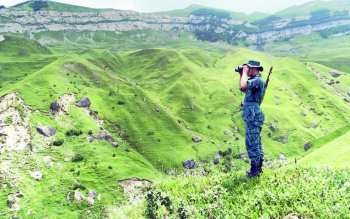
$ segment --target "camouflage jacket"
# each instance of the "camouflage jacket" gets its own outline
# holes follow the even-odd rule
[[[265,83],[262,78],[260,73],[248,79],[247,84],[247,88],[245,89],[240,89],[241,91],[246,93],[244,102],[255,102],[259,104],[259,106],[262,102],[264,98],[265,92]],[[262,109],[258,106],[243,106],[242,115],[243,120],[247,122],[253,121],[261,123],[264,121],[264,115]]]

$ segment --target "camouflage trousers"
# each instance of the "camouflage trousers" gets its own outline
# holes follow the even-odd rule
[[[246,126],[245,130],[246,136],[245,142],[246,148],[247,151],[252,164],[259,163],[263,158],[264,153],[263,152],[260,133],[263,126],[263,124],[265,117],[260,107],[252,106],[248,106],[243,109],[242,113],[242,117],[245,122],[246,122]]]
[[[261,140],[260,131],[262,127],[262,122],[261,124],[256,122],[247,122],[246,125],[246,136],[245,143],[247,152],[252,164],[259,164],[261,158],[262,161],[264,153],[262,147]]]

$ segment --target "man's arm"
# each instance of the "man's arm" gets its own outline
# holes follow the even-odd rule
[[[240,73],[240,77],[239,88],[242,89],[247,89],[247,75],[249,68],[247,65],[244,65],[243,68],[243,70],[241,74]]]

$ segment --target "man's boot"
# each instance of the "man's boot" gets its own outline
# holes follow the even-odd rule
[[[256,177],[260,177],[258,170],[258,167],[259,163],[257,162],[251,162],[251,170],[249,171],[247,171],[247,178],[251,179],[252,178]]]

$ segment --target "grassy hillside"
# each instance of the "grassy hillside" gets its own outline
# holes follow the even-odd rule
[[[350,109],[343,99],[323,87],[309,66],[290,58],[279,58],[241,48],[226,53],[201,49],[172,49],[156,48],[120,52],[101,49],[90,49],[76,53],[72,51],[66,54],[59,53],[54,49],[49,49],[30,39],[23,43],[13,43],[13,40],[21,42],[21,38],[6,38],[0,45],[0,57],[4,57],[0,67],[1,85],[0,96],[13,92],[18,93],[16,101],[11,104],[2,104],[3,110],[0,116],[13,110],[25,119],[17,122],[15,114],[3,118],[2,127],[11,126],[11,120],[18,129],[22,124],[30,131],[31,144],[23,151],[5,151],[1,156],[2,189],[0,194],[3,200],[0,209],[1,214],[10,217],[14,212],[8,210],[13,200],[8,195],[23,191],[24,197],[15,202],[22,207],[16,213],[22,217],[35,208],[35,214],[30,212],[28,218],[34,218],[39,214],[45,217],[57,218],[64,215],[68,218],[85,217],[89,218],[104,217],[108,209],[124,205],[128,197],[123,195],[122,187],[118,185],[118,180],[134,177],[156,181],[166,178],[163,169],[174,170],[179,174],[183,168],[182,162],[192,157],[197,163],[213,161],[214,154],[231,149],[237,156],[245,152],[244,139],[245,127],[238,109],[243,98],[238,89],[238,75],[233,69],[250,59],[259,60],[265,68],[263,76],[266,80],[268,67],[275,66],[262,107],[268,124],[263,127],[262,140],[267,159],[274,161],[280,153],[284,153],[290,161],[304,154],[304,144],[315,140],[349,124],[348,116]],[[69,192],[79,191],[85,195],[92,189],[102,196],[92,207],[86,202],[69,204],[66,197]],[[51,115],[50,104],[66,95],[73,97],[68,111],[59,116]],[[86,138],[97,133],[108,131],[120,147],[113,147],[110,142],[98,139],[89,144]],[[36,129],[38,123],[56,128],[57,135],[49,138],[41,136]],[[73,105],[83,97],[88,97],[91,101],[90,112]],[[30,176],[29,171],[39,171],[44,175],[41,181],[36,181]],[[237,173],[248,166],[242,159],[236,159]],[[196,136],[200,136],[203,142],[195,143],[191,140]],[[22,110],[20,99],[29,109]],[[20,54],[21,49],[26,50],[26,57]],[[52,165],[44,160],[51,156]],[[80,133],[76,136],[71,136],[72,131]],[[52,146],[60,141],[61,146]],[[0,144],[7,138],[1,137]],[[87,208],[93,213],[88,215]],[[346,162],[342,159],[338,164]],[[229,129],[229,135],[224,134]]]

